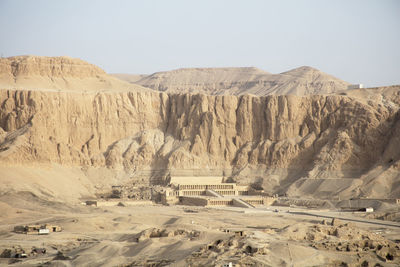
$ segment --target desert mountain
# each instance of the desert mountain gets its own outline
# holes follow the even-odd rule
[[[174,171],[206,172],[226,177],[241,184],[255,184],[270,193],[286,193],[292,196],[310,196],[322,198],[379,197],[400,197],[400,189],[398,182],[400,175],[400,86],[360,90],[346,90],[337,95],[271,95],[265,96],[243,95],[168,94],[152,90],[142,91],[102,91],[102,87],[86,90],[85,81],[99,77],[110,77],[99,69],[83,63],[73,65],[69,58],[20,58],[31,63],[16,64],[14,59],[2,60],[1,76],[3,81],[9,76],[8,84],[0,89],[0,165],[4,167],[1,172],[10,174],[7,186],[11,187],[14,182],[12,172],[5,169],[17,166],[33,167],[57,165],[70,170],[84,169],[86,173],[97,172],[96,181],[115,181],[119,177],[127,177],[153,183],[164,183],[169,172]],[[203,75],[188,75],[187,84],[192,84],[195,79],[205,82],[210,73],[216,73],[208,84],[221,86],[221,81],[227,80],[227,88],[243,76],[243,84],[273,75],[253,68],[221,69],[195,70]],[[317,85],[324,75],[310,68],[300,68],[277,76],[298,83],[303,79]],[[31,90],[31,85],[16,89],[9,85],[22,84],[20,77],[53,85],[52,81],[69,81],[73,78],[74,83],[64,83],[70,90]],[[24,182],[38,184],[46,179],[36,180]],[[49,187],[43,183],[38,193]],[[193,71],[179,70],[184,76]],[[141,80],[151,80],[150,76]],[[19,168],[19,173],[27,169]]]
[[[130,74],[118,73],[109,74],[114,77],[115,77],[124,81],[126,81],[130,83],[135,83],[141,79],[142,79],[148,75],[142,74]]]
[[[130,84],[107,74],[100,68],[94,65],[88,63],[82,60],[68,57],[49,57],[27,56],[15,56],[17,57],[0,58],[0,88],[20,88],[34,90],[40,89],[63,90],[87,90],[91,91],[108,90],[147,90],[140,86]]]
[[[253,67],[237,68],[186,68],[163,72],[158,72],[136,81],[135,83],[160,91],[171,93],[200,93],[212,95],[236,95],[251,94],[259,96],[272,95],[286,95],[290,94],[295,95],[325,94],[347,89],[348,83],[311,67],[304,66],[279,74],[272,74]],[[128,80],[130,76],[118,76],[122,79]]]

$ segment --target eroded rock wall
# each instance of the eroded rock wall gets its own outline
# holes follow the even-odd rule
[[[276,181],[269,184],[272,188],[286,183],[290,184],[299,177],[316,178],[359,178],[377,165],[394,164],[399,160],[400,149],[392,148],[399,145],[394,133],[398,131],[399,119],[396,108],[373,102],[364,103],[347,96],[269,96],[265,97],[245,96],[216,96],[146,92],[101,93],[89,92],[50,92],[19,90],[0,90],[0,162],[7,164],[57,163],[70,166],[88,166],[130,170],[155,169],[230,169],[239,172],[243,170],[284,170]],[[263,175],[264,183],[268,183],[269,175]]]

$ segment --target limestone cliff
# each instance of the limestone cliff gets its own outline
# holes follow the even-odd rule
[[[298,96],[292,95],[272,95],[266,96],[242,95],[166,94],[117,80],[98,68],[83,61],[67,58],[47,58],[26,56],[0,59],[0,100],[0,166],[13,166],[52,166],[56,164],[70,168],[82,168],[89,172],[96,168],[107,169],[109,174],[101,176],[108,180],[124,177],[134,179],[139,177],[152,183],[164,183],[169,171],[189,171],[193,173],[223,174],[227,179],[264,188],[267,192],[306,196],[329,197],[339,196],[344,197],[370,196],[377,197],[400,197],[398,181],[400,177],[400,86],[339,91],[339,94]],[[207,70],[215,74],[209,81],[213,84],[219,84],[222,78],[227,81],[255,80],[267,74],[254,68],[238,69]],[[309,67],[293,70],[287,75],[317,84],[324,75]],[[198,79],[205,79],[211,75],[206,74]]]
[[[129,171],[147,170],[190,169],[229,170],[232,178],[244,183],[258,182],[271,192],[286,190],[292,194],[311,194],[322,191],[303,184],[316,179],[321,183],[333,178],[339,179],[336,183],[339,191],[354,190],[363,185],[363,176],[370,187],[375,180],[366,174],[378,167],[393,168],[392,183],[396,184],[400,154],[398,136],[400,121],[397,108],[377,102],[364,103],[348,96],[270,96],[266,97],[242,96],[170,95],[154,92],[122,92],[118,93],[104,92],[52,92],[21,90],[0,90],[0,163],[5,164],[57,163],[70,166],[106,167]],[[397,187],[387,187],[379,194],[391,195],[400,192]]]

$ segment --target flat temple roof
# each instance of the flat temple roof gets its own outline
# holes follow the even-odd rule
[[[171,180],[170,183],[173,184],[178,185],[182,184],[189,185],[200,185],[217,184],[221,184],[224,177],[220,176],[175,176],[171,176]]]

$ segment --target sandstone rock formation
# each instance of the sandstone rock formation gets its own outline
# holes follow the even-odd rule
[[[146,90],[142,87],[137,85],[133,85],[111,76],[98,67],[88,63],[82,60],[68,57],[49,57],[27,56],[15,56],[17,57],[0,58],[0,89],[20,88],[34,90],[41,90],[45,89],[58,90],[76,90],[80,91],[89,90],[95,90],[95,91],[112,89],[115,90]]]
[[[347,89],[348,83],[313,68],[307,66],[303,66],[280,74],[272,74],[253,67],[243,68],[189,68],[163,72],[154,73],[139,80],[136,83],[156,90],[171,93],[200,93],[214,95],[233,95],[252,94],[260,96],[271,95],[288,95],[286,94],[300,95],[321,94],[335,92],[341,90]],[[130,77],[119,76],[123,79],[127,79]]]
[[[258,97],[249,95],[237,96],[213,96],[201,94],[168,94],[152,91],[84,91],[76,87],[73,92],[17,89],[0,89],[0,163],[9,165],[56,164],[72,167],[98,168],[105,167],[118,171],[142,174],[153,183],[162,183],[168,170],[202,170],[219,171],[240,183],[257,183],[270,193],[286,192],[290,195],[315,196],[323,198],[337,196],[347,197],[352,196],[399,197],[400,189],[397,182],[400,174],[400,143],[399,86],[383,90],[382,97],[374,100],[343,95],[319,95],[301,96],[287,95]],[[95,68],[87,73],[93,73],[99,71]]]

